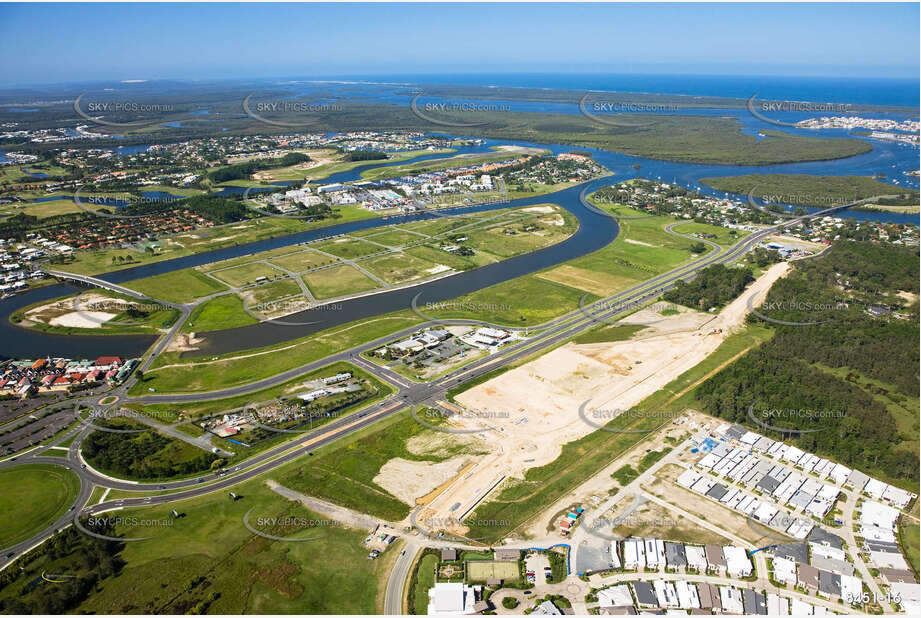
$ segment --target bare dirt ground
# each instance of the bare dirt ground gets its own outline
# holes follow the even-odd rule
[[[763,531],[768,531],[740,514],[715,502],[676,485],[674,481],[684,469],[676,465],[666,465],[657,475],[654,481],[644,484],[643,488],[651,494],[687,512],[692,513],[709,522],[718,522],[719,527],[727,532],[756,545],[771,540]]]
[[[649,537],[670,540],[681,540],[685,542],[701,544],[713,543],[721,545],[730,544],[729,539],[690,521],[682,515],[653,502],[645,502],[630,512],[627,511],[635,504],[631,496],[620,501],[608,512],[604,514],[604,518],[620,524],[611,529],[607,528],[603,531],[623,537]]]
[[[543,214],[550,214],[555,212],[555,207],[548,205],[543,206],[534,206],[521,209],[524,212]]]
[[[198,349],[198,345],[205,339],[195,337],[195,333],[179,333],[172,339],[165,350],[167,352],[180,352],[193,351]]]
[[[631,316],[632,320],[644,320],[650,327],[633,340],[581,345],[569,343],[529,363],[505,373],[458,396],[455,400],[469,410],[478,412],[477,418],[458,418],[459,427],[485,429],[480,435],[491,446],[491,454],[479,459],[476,466],[430,504],[435,517],[448,517],[450,513],[463,513],[474,506],[504,478],[522,478],[527,469],[548,464],[559,456],[563,444],[577,439],[596,429],[579,417],[580,406],[586,402],[586,414],[590,419],[595,411],[630,409],[709,356],[728,336],[743,325],[749,298],[754,296],[754,305],[760,305],[773,282],[788,272],[789,264],[781,263],[771,267],[738,298],[716,315],[690,311],[654,320],[640,312]]]
[[[671,423],[649,437],[601,470],[595,475],[546,508],[541,514],[528,522],[523,530],[524,535],[530,537],[544,536],[558,529],[556,521],[560,512],[574,505],[586,505],[594,507],[599,505],[613,492],[622,487],[611,475],[622,467],[628,465],[636,469],[638,462],[650,451],[660,451],[681,443],[690,435],[689,424],[692,420],[699,425],[713,419],[689,409],[682,420]]]
[[[282,168],[285,170],[306,170],[337,161],[338,157],[334,151],[326,150],[321,150],[317,151],[310,151],[304,152],[312,160],[286,168]],[[278,173],[278,169],[256,172],[253,176],[254,180],[261,181],[268,181],[273,180],[275,175]]]
[[[498,146],[497,150],[511,152],[515,153],[530,154],[538,154],[545,150],[541,148],[537,147],[529,147],[514,145],[502,145]]]
[[[99,328],[107,321],[115,317],[119,313],[95,310],[94,305],[98,305],[109,309],[123,306],[127,308],[130,303],[92,292],[87,292],[79,295],[77,299],[71,298],[42,305],[27,311],[22,325],[41,323],[57,326],[87,328]]]
[[[650,247],[656,247],[657,245],[652,244],[637,240],[633,239],[625,239],[625,242],[632,244],[640,245]]]
[[[431,460],[411,460],[403,458],[395,458],[388,461],[374,478],[374,482],[407,504],[415,505],[441,486],[463,473],[476,457],[487,452],[482,440],[475,434],[452,434],[431,430],[418,434],[407,441],[405,446],[407,451],[413,455]],[[434,461],[443,457],[446,451],[459,453],[455,456],[438,462]]]
[[[470,461],[470,456],[459,456],[437,463],[429,461],[413,461],[401,458],[395,458],[388,461],[382,466],[378,474],[374,477],[373,482],[408,505],[414,506],[419,498],[430,493],[439,486],[457,476]]]

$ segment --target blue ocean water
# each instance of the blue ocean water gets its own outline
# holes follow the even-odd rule
[[[919,79],[883,78],[795,77],[741,75],[716,75],[529,73],[524,74],[484,73],[480,74],[438,74],[351,76],[342,81],[364,81],[376,83],[500,86],[575,90],[594,90],[727,97],[747,99],[758,92],[758,99],[828,102],[893,106],[919,107]]]

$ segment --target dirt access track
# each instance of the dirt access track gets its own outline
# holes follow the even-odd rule
[[[462,520],[477,504],[509,478],[523,478],[526,469],[547,465],[560,455],[563,444],[581,438],[596,429],[579,416],[580,405],[587,401],[585,414],[596,425],[608,422],[600,411],[629,410],[708,357],[731,334],[743,326],[750,297],[756,307],[760,305],[774,282],[788,272],[789,264],[780,262],[769,269],[717,315],[688,310],[666,318],[650,310],[639,311],[622,322],[648,325],[631,340],[590,344],[569,343],[534,360],[460,394],[455,401],[476,414],[456,418],[456,424],[463,429],[485,428],[480,434],[492,453],[481,457],[428,505],[425,516],[447,521]],[[451,532],[462,533],[466,531],[462,526]]]

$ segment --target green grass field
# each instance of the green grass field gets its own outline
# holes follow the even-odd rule
[[[78,477],[67,468],[46,464],[29,464],[0,470],[0,493],[3,497],[4,506],[0,511],[0,547],[8,547],[27,539],[41,531],[62,516],[77,498],[80,486]]]
[[[317,451],[309,466],[285,466],[283,476],[279,474],[279,482],[299,491],[391,521],[398,521],[408,515],[410,506],[389,493],[373,481],[375,477],[386,462],[396,457],[422,462],[440,462],[460,454],[470,452],[468,447],[453,440],[451,436],[428,428],[414,420],[407,409],[383,421]],[[430,445],[424,453],[410,452],[405,445],[415,436],[424,436],[424,441]]]
[[[119,526],[117,532],[126,536],[152,536],[152,540],[126,544],[120,555],[126,564],[118,576],[102,580],[77,611],[91,613],[137,613],[295,614],[372,613],[383,611],[379,604],[389,573],[387,554],[374,561],[366,560],[367,550],[360,544],[368,531],[350,529],[335,525],[305,526],[259,525],[260,521],[324,522],[329,520],[275,494],[259,482],[250,482],[234,489],[243,499],[231,502],[224,491],[166,506],[132,510],[125,513],[144,521],[170,521],[170,509],[175,508],[184,516],[161,528]],[[277,542],[255,535],[244,527],[242,520],[248,511],[251,525],[272,535],[289,538],[315,538],[304,542]]]
[[[249,325],[258,321],[243,310],[243,302],[236,294],[228,294],[213,299],[199,305],[195,308],[182,328],[183,332],[201,332],[226,329]]]
[[[81,212],[81,210],[72,199],[62,199],[53,201],[25,203],[15,203],[4,205],[0,208],[0,214],[7,214],[12,215],[21,213],[26,215],[38,217],[40,219],[65,214]]]
[[[482,264],[482,260],[476,258],[479,256],[462,256],[429,246],[425,245],[413,247],[404,250],[404,254],[422,259],[433,264],[443,264],[459,271],[469,269]]]
[[[323,358],[343,349],[347,349],[368,341],[376,339],[420,322],[421,318],[407,310],[402,312],[344,325],[303,338],[270,347],[222,355],[215,360],[211,356],[189,359],[180,359],[177,352],[167,352],[160,356],[154,366],[144,374],[144,381],[135,385],[129,392],[133,395],[146,395],[148,387],[154,387],[157,393],[182,392],[203,392],[220,389],[235,385],[250,383]]]
[[[288,278],[261,285],[244,292],[252,298],[251,304],[265,303],[302,294],[301,289],[296,280]]]
[[[645,326],[637,325],[602,325],[584,332],[573,338],[573,342],[579,344],[586,344],[606,342],[624,341],[629,339],[639,332],[645,329]]]
[[[394,227],[393,227],[371,234],[366,234],[361,236],[362,238],[386,245],[395,248],[399,248],[411,244],[416,244],[426,240],[426,238]]]
[[[390,284],[395,285],[430,276],[435,273],[427,272],[436,265],[410,253],[396,252],[362,261],[361,266]]]
[[[463,304],[453,308],[446,304],[445,308],[437,312],[438,318],[464,318],[475,319],[514,326],[525,326],[539,324],[558,316],[577,309],[584,292],[563,284],[546,280],[535,275],[530,275],[495,285],[454,300]],[[589,295],[588,302],[598,299],[595,295]]]
[[[266,401],[280,397],[290,396],[305,389],[303,384],[307,381],[344,372],[350,372],[356,377],[366,381],[383,394],[390,393],[390,388],[363,370],[350,363],[340,362],[332,363],[314,371],[300,375],[278,385],[243,395],[220,399],[195,402],[186,402],[179,404],[127,404],[130,409],[165,422],[175,422],[181,419],[185,420],[196,419],[241,407],[254,402]]]
[[[149,296],[154,299],[172,302],[189,302],[208,295],[227,290],[227,287],[200,272],[190,269],[186,269],[127,282],[124,286]]]
[[[904,515],[900,521],[898,536],[900,547],[917,578],[919,572],[921,557],[921,542],[919,542],[919,525],[915,523],[907,523]]]
[[[236,287],[240,287],[255,282],[257,278],[264,277],[270,279],[283,276],[283,272],[262,262],[251,262],[249,263],[210,272],[213,276],[230,285]]]
[[[333,263],[336,259],[316,252],[308,249],[283,256],[270,259],[272,263],[284,269],[294,272],[301,272],[321,266]]]
[[[690,221],[674,226],[673,231],[689,235],[697,234],[714,234],[717,238],[707,238],[712,242],[714,242],[722,247],[727,248],[733,245],[751,233],[747,231],[731,229]]]
[[[351,259],[381,252],[386,250],[379,246],[356,238],[345,237],[336,239],[318,242],[310,244],[312,248],[346,259]]]
[[[436,569],[439,563],[439,557],[433,554],[424,554],[417,565],[416,577],[412,587],[412,598],[411,613],[418,615],[426,614],[429,600],[428,592],[433,587],[436,582]]]
[[[308,273],[303,276],[304,281],[315,298],[321,299],[339,297],[376,288],[378,284],[349,264],[345,264]]]

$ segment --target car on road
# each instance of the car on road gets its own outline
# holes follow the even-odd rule
[[[400,556],[404,556],[406,554],[406,550],[404,549],[405,550],[401,551]]]

